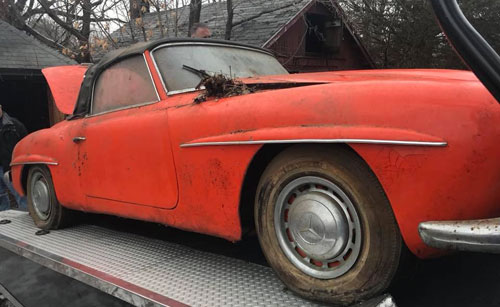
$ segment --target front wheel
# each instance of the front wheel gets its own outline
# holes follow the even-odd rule
[[[377,179],[365,163],[353,152],[347,148],[341,147],[332,148],[317,146],[294,146],[277,156],[266,169],[259,183],[255,208],[256,226],[262,248],[267,260],[284,283],[294,291],[307,298],[331,303],[347,305],[379,294],[389,286],[397,270],[403,243],[389,203]]]
[[[71,218],[72,212],[60,205],[56,197],[52,179],[49,169],[44,166],[35,166],[30,168],[28,175],[27,190],[28,210],[36,226],[44,230],[57,229],[64,227],[71,223],[72,217]]]

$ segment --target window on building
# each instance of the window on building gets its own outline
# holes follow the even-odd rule
[[[93,96],[92,109],[91,114],[97,114],[123,108],[159,101],[156,92],[143,56],[135,56],[121,61],[107,68],[98,78],[95,84]]]
[[[310,13],[306,15],[306,20],[308,28],[307,32],[305,49],[306,53],[334,53],[339,50],[342,39],[342,27],[341,20],[338,18],[332,19],[332,17],[328,15]]]

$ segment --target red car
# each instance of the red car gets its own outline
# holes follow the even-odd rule
[[[384,70],[329,72],[290,75],[271,54],[264,50],[234,43],[209,40],[161,40],[137,45],[110,54],[87,70],[83,65],[44,69],[57,106],[70,117],[51,128],[33,133],[18,143],[13,155],[12,179],[17,191],[28,196],[29,209],[36,225],[44,229],[57,229],[69,223],[73,210],[102,213],[155,222],[237,241],[254,226],[268,262],[287,286],[303,296],[322,301],[346,304],[365,299],[384,291],[395,277],[405,245],[418,257],[427,258],[444,253],[426,245],[419,236],[418,223],[436,220],[467,220],[500,216],[500,125],[500,105],[471,72],[447,70]],[[241,81],[230,85],[246,88],[237,94],[200,97],[204,90],[199,81],[215,74],[224,74]]]

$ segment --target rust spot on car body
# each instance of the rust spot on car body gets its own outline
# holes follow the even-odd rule
[[[232,131],[228,134],[240,134],[254,131],[257,129],[240,129]]]

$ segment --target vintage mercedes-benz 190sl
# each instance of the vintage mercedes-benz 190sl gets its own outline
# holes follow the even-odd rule
[[[18,144],[13,155],[12,179],[17,191],[28,196],[29,210],[36,225],[43,229],[56,229],[68,224],[73,210],[102,213],[155,222],[237,241],[250,229],[255,227],[265,256],[283,282],[297,293],[316,300],[346,304],[365,299],[384,291],[396,276],[405,244],[414,255],[425,258],[442,254],[423,242],[418,231],[419,223],[429,221],[482,219],[500,216],[500,105],[472,72],[447,70],[383,70],[289,74],[267,50],[230,42],[185,39],[148,42],[110,53],[96,65],[48,68],[43,71],[59,110],[71,116],[52,127],[29,135]],[[215,96],[207,92],[206,80],[222,74],[233,89]]]

